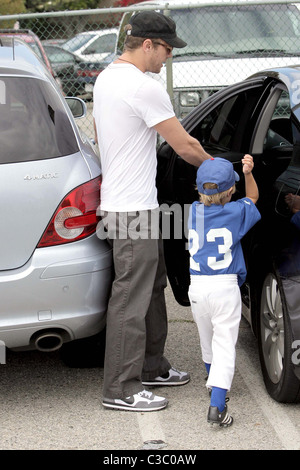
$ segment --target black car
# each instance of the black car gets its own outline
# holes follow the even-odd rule
[[[81,63],[81,59],[71,52],[65,50],[60,47],[61,46],[55,45],[44,44],[44,49],[50,62],[52,67],[55,72],[57,77],[60,79],[63,91],[66,96],[74,96],[83,95],[85,91],[84,87],[79,79],[78,71]]]
[[[93,61],[91,62],[89,61],[81,62],[77,71],[78,78],[78,82],[84,90],[86,94],[90,95],[92,98],[94,85],[97,78],[100,73],[112,62],[118,57],[115,53],[110,54],[104,59],[98,62]]]
[[[300,67],[295,66],[262,71],[241,82],[219,91],[207,99],[182,120],[182,124],[191,135],[199,140],[207,152],[216,157],[220,156],[231,161],[240,177],[235,198],[245,196],[241,159],[247,152],[253,156],[255,164],[253,173],[258,185],[260,195],[257,205],[262,217],[242,241],[248,274],[246,281],[241,289],[244,314],[251,324],[254,333],[258,341],[262,372],[267,390],[277,402],[298,402],[300,395],[300,213],[300,201],[300,150]],[[158,174],[157,179],[158,195],[164,224],[169,218],[169,232],[164,236],[165,252],[168,275],[175,297],[180,304],[188,306],[189,262],[186,221],[189,206],[198,196],[195,185],[197,169],[180,158],[167,143],[163,143],[158,150]]]

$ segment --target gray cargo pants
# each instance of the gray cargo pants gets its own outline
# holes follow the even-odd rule
[[[164,292],[166,285],[166,275],[163,251],[163,241],[159,235],[158,222],[154,228],[153,219],[158,216],[158,209],[154,211],[143,211],[135,213],[103,213],[102,221],[107,232],[108,240],[113,249],[113,255],[115,275],[107,312],[107,323],[103,394],[104,398],[123,398],[134,394],[144,389],[141,380],[150,380],[167,372],[171,366],[164,356],[164,348],[167,335],[167,316]]]

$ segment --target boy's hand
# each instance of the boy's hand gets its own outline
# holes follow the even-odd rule
[[[253,158],[251,155],[247,154],[243,157],[242,161],[243,167],[243,172],[245,175],[251,173],[254,166]]]

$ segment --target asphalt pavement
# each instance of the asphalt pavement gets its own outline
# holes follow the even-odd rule
[[[174,367],[191,372],[191,380],[186,386],[156,388],[155,392],[168,398],[170,403],[164,411],[146,413],[110,410],[102,408],[101,399],[103,372],[102,368],[80,369],[68,368],[61,360],[59,353],[23,352],[7,353],[6,364],[0,365],[0,392],[1,396],[0,419],[0,450],[75,450],[108,451],[101,457],[109,459],[120,458],[116,451],[127,451],[150,450],[152,456],[159,451],[171,456],[173,451],[189,451],[187,455],[196,455],[195,451],[210,450],[300,450],[300,409],[298,404],[287,405],[274,402],[266,392],[260,371],[256,341],[247,322],[242,319],[237,349],[236,371],[228,405],[234,420],[233,426],[226,429],[211,426],[206,421],[209,399],[205,386],[205,369],[201,361],[198,333],[189,308],[179,307],[168,288],[166,293],[169,316],[169,333],[165,353]],[[106,464],[125,463],[118,462],[101,461]],[[135,466],[134,460],[126,463]],[[175,465],[176,461],[163,463]],[[153,465],[160,462],[147,462]]]

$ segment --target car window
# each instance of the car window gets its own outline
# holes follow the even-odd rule
[[[49,59],[54,64],[63,62],[72,64],[76,63],[75,59],[73,55],[67,51],[66,51],[59,47],[52,47],[54,46],[47,47],[46,45],[45,49]]]
[[[210,152],[221,153],[235,150],[240,151],[241,144],[238,137],[243,134],[243,126],[246,126],[251,114],[257,103],[260,88],[254,89],[241,92],[224,101],[203,118],[191,133],[194,137],[198,139],[205,148]]]
[[[86,33],[81,33],[63,43],[62,47],[67,50],[73,52],[81,48],[82,47],[92,39],[96,36],[96,34]]]
[[[270,121],[269,127],[264,142],[264,151],[277,146],[284,147],[291,146],[293,142],[292,134],[291,119],[291,110],[290,106],[289,95],[287,91],[283,90],[281,92]]]
[[[78,145],[71,124],[58,95],[49,83],[37,79],[21,77],[0,77],[0,131],[1,163],[8,163],[47,159],[72,154],[78,151]]]
[[[84,54],[101,53],[113,53],[115,49],[116,38],[116,34],[108,34],[101,36],[98,38],[84,50]]]

